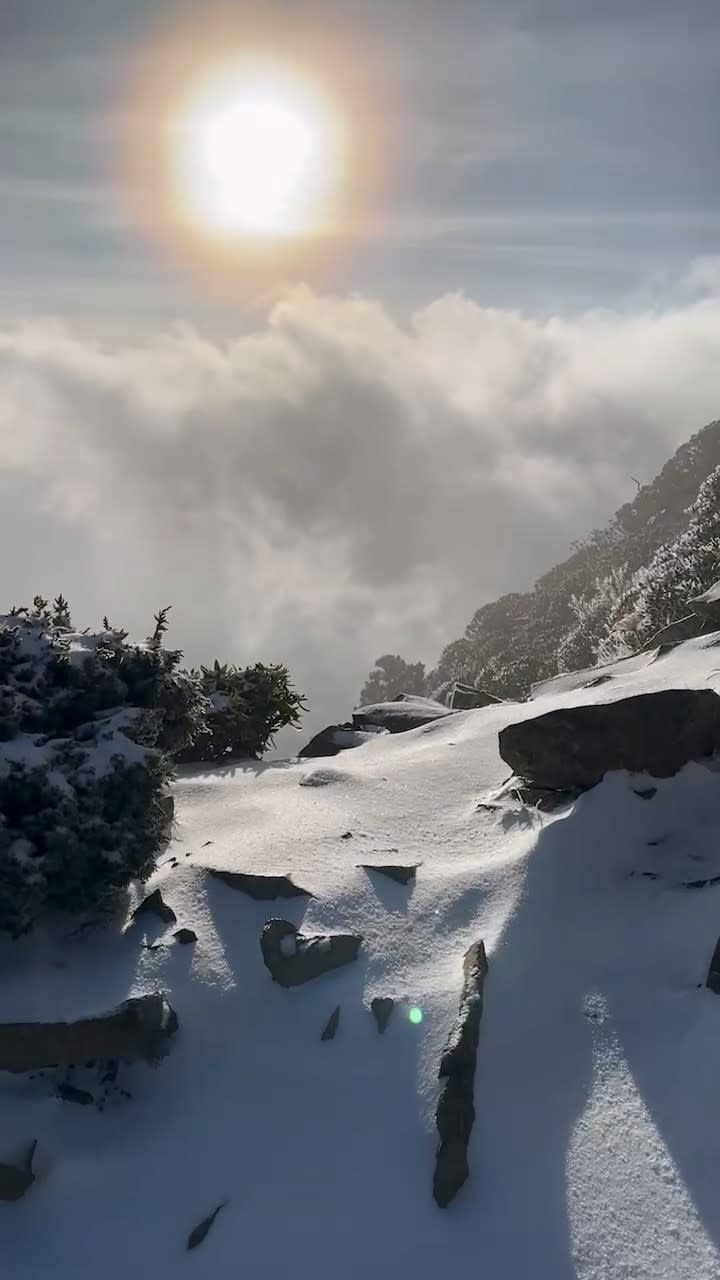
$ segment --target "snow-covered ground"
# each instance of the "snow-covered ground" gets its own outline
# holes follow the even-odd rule
[[[109,1007],[131,994],[164,988],[181,1022],[171,1053],[157,1068],[127,1068],[121,1082],[133,1094],[99,1111],[57,1101],[48,1080],[4,1077],[0,1083],[0,1160],[37,1137],[37,1182],[19,1203],[0,1205],[0,1260],[8,1280],[199,1276],[211,1280],[318,1280],[475,1275],[505,1280],[713,1280],[720,1276],[720,999],[702,986],[720,927],[720,888],[686,889],[681,883],[720,874],[720,777],[700,764],[659,783],[651,800],[636,796],[639,779],[613,774],[564,814],[548,816],[506,802],[498,811],[477,808],[509,774],[497,751],[498,731],[507,723],[563,705],[611,699],[663,687],[720,687],[720,651],[707,636],[653,662],[653,654],[606,671],[612,679],[590,690],[563,679],[537,690],[533,701],[461,713],[405,735],[385,737],[330,760],[188,772],[176,787],[177,834],[152,882],[178,914],[178,925],[137,924],[64,940],[29,940],[0,949],[0,1019],[71,1018]],[[475,1082],[476,1121],[470,1145],[471,1177],[447,1211],[432,1202],[438,1062],[458,1005],[464,951],[483,937],[490,963]],[[258,948],[261,925],[271,915],[283,915],[310,932],[357,931],[366,938],[358,963],[288,991],[272,983]],[[207,876],[205,867],[291,874],[313,897],[260,904]],[[357,868],[370,863],[420,863],[415,885],[406,888]],[[222,1201],[228,1201],[201,1247],[186,1253],[188,1232]],[[391,996],[399,1003],[384,1037],[368,1011],[373,996]],[[168,940],[179,925],[195,929],[198,945],[145,949],[143,941]],[[343,1007],[337,1039],[322,1044],[320,1032],[336,1005]],[[319,786],[298,785],[322,769]]]

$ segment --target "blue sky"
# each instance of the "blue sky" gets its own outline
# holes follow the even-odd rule
[[[388,649],[431,663],[487,598],[525,587],[634,492],[633,475],[649,481],[680,441],[718,414],[717,371],[720,354],[720,166],[718,160],[720,9],[715,0],[586,3],[582,0],[276,0],[256,7],[224,7],[142,0],[1,0],[0,34],[0,541],[15,550],[3,570],[7,604],[63,590],[83,624],[107,613],[141,635],[156,608],[173,601],[174,639],[193,660],[286,661],[314,707],[312,725],[347,715],[366,670]],[[248,254],[201,269],[190,239],[177,237],[156,210],[164,157],[153,146],[159,101],[183,91],[186,47],[202,62],[241,48],[249,33],[267,48],[317,70],[349,119],[351,161],[343,218],[317,254],[256,266]]]

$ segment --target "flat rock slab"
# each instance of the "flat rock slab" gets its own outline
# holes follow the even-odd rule
[[[146,914],[153,914],[164,923],[175,923],[177,918],[172,908],[163,900],[161,892],[158,888],[142,901],[132,914],[133,919]]]
[[[157,992],[128,1000],[110,1012],[74,1022],[36,1022],[0,1024],[0,1071],[18,1073],[52,1067],[70,1066],[96,1059],[122,1058],[155,1061],[167,1052],[169,1039],[178,1028],[178,1019],[163,992]]]
[[[275,900],[279,898],[312,897],[310,893],[294,883],[290,878],[284,875],[258,875],[220,870],[211,868],[208,872],[212,877],[221,881],[231,888],[242,892],[259,901]]]
[[[291,922],[280,919],[271,919],[263,927],[260,944],[264,962],[274,981],[287,988],[306,983],[330,971],[356,960],[363,940],[361,936],[345,934],[305,936]]]
[[[673,776],[689,762],[709,758],[720,745],[720,697],[710,689],[672,689],[634,696],[609,703],[562,708],[506,727],[499,735],[500,754],[518,775],[540,787],[559,790],[587,789],[596,785],[608,771],[620,770],[657,777]]]
[[[377,872],[384,875],[397,883],[404,885],[415,881],[417,868],[421,864],[417,864],[405,866],[399,865],[386,865],[358,864],[360,868],[370,872]]]
[[[471,946],[464,957],[463,974],[463,988],[457,1020],[448,1040],[440,1062],[439,1078],[445,1081],[436,1111],[436,1124],[440,1139],[437,1151],[433,1188],[434,1199],[441,1208],[447,1207],[467,1179],[469,1172],[467,1150],[475,1117],[474,1098],[474,1080],[479,1031],[483,1008],[483,989],[488,967],[484,944],[481,940]]]
[[[172,935],[180,945],[194,944],[197,940],[197,935],[194,930],[187,928],[181,928]]]
[[[435,720],[446,718],[454,714],[451,708],[428,699],[420,698],[416,699],[404,698],[403,700],[369,705],[359,708],[353,712],[352,721],[355,729],[381,728],[393,733],[405,732],[426,725]]]

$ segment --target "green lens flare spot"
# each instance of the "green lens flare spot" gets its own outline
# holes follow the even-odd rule
[[[423,1020],[423,1014],[421,1009],[416,1006],[410,1007],[409,1014],[408,1014],[410,1022],[414,1025],[419,1025]]]

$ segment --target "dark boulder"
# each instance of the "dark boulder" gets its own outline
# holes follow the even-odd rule
[[[364,730],[372,728],[385,729],[391,733],[405,732],[425,725],[453,714],[449,707],[425,698],[407,699],[399,701],[375,704],[359,708],[353,712],[353,724],[357,729]]]
[[[295,925],[288,921],[280,919],[271,919],[264,925],[260,942],[264,962],[274,981],[287,988],[306,983],[330,971],[356,960],[362,943],[362,936],[344,934],[307,936],[301,935]]]
[[[501,701],[498,697],[485,691],[456,682],[448,694],[448,706],[453,710],[461,710],[478,709],[497,704]]]
[[[154,914],[162,923],[175,923],[177,918],[173,910],[163,899],[161,892],[158,888],[145,898],[132,913],[133,919],[145,914]]]
[[[436,1123],[440,1140],[437,1151],[433,1188],[434,1198],[440,1207],[446,1208],[467,1179],[469,1172],[467,1150],[475,1117],[474,1098],[474,1080],[480,1023],[483,1009],[483,989],[488,967],[484,944],[481,940],[469,948],[464,958],[464,981],[458,1017],[442,1056],[438,1077],[445,1081],[436,1111]]]
[[[345,750],[356,748],[376,739],[378,735],[379,730],[359,730],[349,723],[327,727],[316,735],[297,755],[301,758],[308,758],[331,757]]]
[[[371,1011],[376,1021],[379,1034],[384,1034],[393,1011],[395,1003],[393,999],[388,997],[384,998],[376,997],[371,1002]]]
[[[16,1163],[10,1163],[0,1162],[0,1201],[12,1202],[20,1199],[34,1182],[35,1178],[32,1167],[38,1141],[34,1140],[30,1144],[27,1152],[23,1159]]]
[[[710,689],[671,689],[635,696],[610,703],[563,708],[506,727],[499,735],[500,754],[518,775],[539,787],[555,790],[585,790],[597,784],[608,771],[624,769],[632,773],[647,773],[658,778],[675,775],[686,763],[710,757],[720,744],[720,697]]]
[[[312,897],[310,893],[293,883],[291,879],[284,875],[257,875],[210,868],[209,873],[212,877],[221,881],[231,888],[242,892],[258,901],[274,900],[279,898]]]
[[[197,935],[193,929],[183,927],[176,931],[173,935],[179,944],[183,945],[194,944],[197,940]]]

